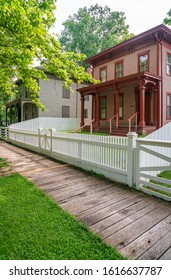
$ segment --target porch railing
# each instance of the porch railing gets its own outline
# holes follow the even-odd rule
[[[79,131],[79,130],[83,130],[82,129],[90,124],[90,134],[92,134],[93,130],[93,122],[96,120],[94,119],[91,120],[82,126],[77,129],[78,130],[73,131],[73,133],[75,133]]]
[[[135,130],[137,133],[137,129],[138,117],[137,119],[138,112],[134,113],[128,120],[129,126],[129,132],[131,132],[131,123],[132,119],[136,118],[135,119]]]
[[[117,113],[117,114],[113,116],[109,119],[108,120],[110,123],[110,135],[112,132],[112,120],[116,118],[116,128],[118,128],[119,124],[119,113]]]

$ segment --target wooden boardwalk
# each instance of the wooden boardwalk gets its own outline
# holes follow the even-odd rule
[[[100,235],[105,241],[118,249],[119,251],[130,259],[151,260],[161,259],[164,260],[171,260],[171,203],[160,200],[132,190],[125,186],[114,182],[106,182],[77,169],[67,164],[63,164],[52,160],[44,156],[25,150],[2,141],[0,141],[0,157],[5,158],[10,164],[12,169],[27,177],[50,196],[66,210],[75,216],[77,220],[81,221],[96,233]]]

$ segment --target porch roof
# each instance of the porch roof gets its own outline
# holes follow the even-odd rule
[[[5,106],[7,107],[18,104],[19,102],[19,104],[22,103],[33,103],[31,98],[23,97],[19,97],[21,98],[14,99],[6,103]]]
[[[119,78],[111,80],[106,82],[94,84],[86,87],[78,88],[77,91],[84,95],[92,94],[96,94],[96,93],[105,89],[107,89],[112,88],[117,90],[118,89],[131,83],[132,83],[138,86],[139,85],[140,87],[140,83],[143,79],[146,83],[151,83],[155,84],[157,82],[161,81],[162,77],[148,72],[139,72],[141,73],[137,73],[129,75]]]

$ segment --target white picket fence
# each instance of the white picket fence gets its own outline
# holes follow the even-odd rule
[[[158,140],[171,141],[171,122],[168,123],[168,124],[164,126],[157,130],[145,137],[147,139]]]
[[[49,129],[55,128],[57,131],[61,131],[74,130],[80,127],[80,119],[78,118],[62,118],[44,117],[41,117],[37,118],[21,122],[10,125],[11,128],[13,128],[21,130],[34,131],[40,128],[44,128]]]
[[[99,173],[113,180],[132,186],[133,174],[133,169],[130,163],[133,162],[133,148],[136,135],[135,133],[130,133],[128,138],[124,137],[99,136],[95,135],[77,134],[57,132],[55,129],[40,129],[36,131],[25,131],[16,129],[9,127],[9,138],[11,142],[20,146],[26,148],[42,153],[58,160],[63,161],[81,168]]]
[[[25,148],[44,154],[56,159],[79,167],[88,170],[90,170],[103,175],[115,181],[123,183],[148,193],[158,196],[167,200],[171,200],[171,180],[162,179],[157,176],[162,170],[171,170],[171,143],[170,139],[166,140],[157,140],[157,135],[155,140],[149,138],[151,137],[139,138],[138,139],[136,133],[130,132],[127,137],[103,136],[57,132],[56,129],[40,129],[33,131],[9,127],[9,140],[13,143]],[[168,184],[170,187],[165,187],[161,185],[161,183]],[[166,131],[170,129],[170,125],[165,127]]]

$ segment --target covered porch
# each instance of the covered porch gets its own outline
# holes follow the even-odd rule
[[[110,132],[110,134],[126,134],[130,131],[136,131],[140,134],[144,135],[150,133],[161,126],[160,106],[160,98],[161,86],[160,88],[161,77],[147,72],[142,72],[120,78],[78,89],[81,96],[81,121],[80,125],[81,127],[85,124],[84,119],[84,106],[85,96],[89,95],[93,96],[92,110],[93,128],[94,131],[105,132]]]
[[[32,102],[31,98],[28,98],[22,97],[20,98],[19,98],[7,103],[6,106],[6,126],[7,126],[14,123],[20,122],[31,119],[36,118],[38,114],[36,105]]]

